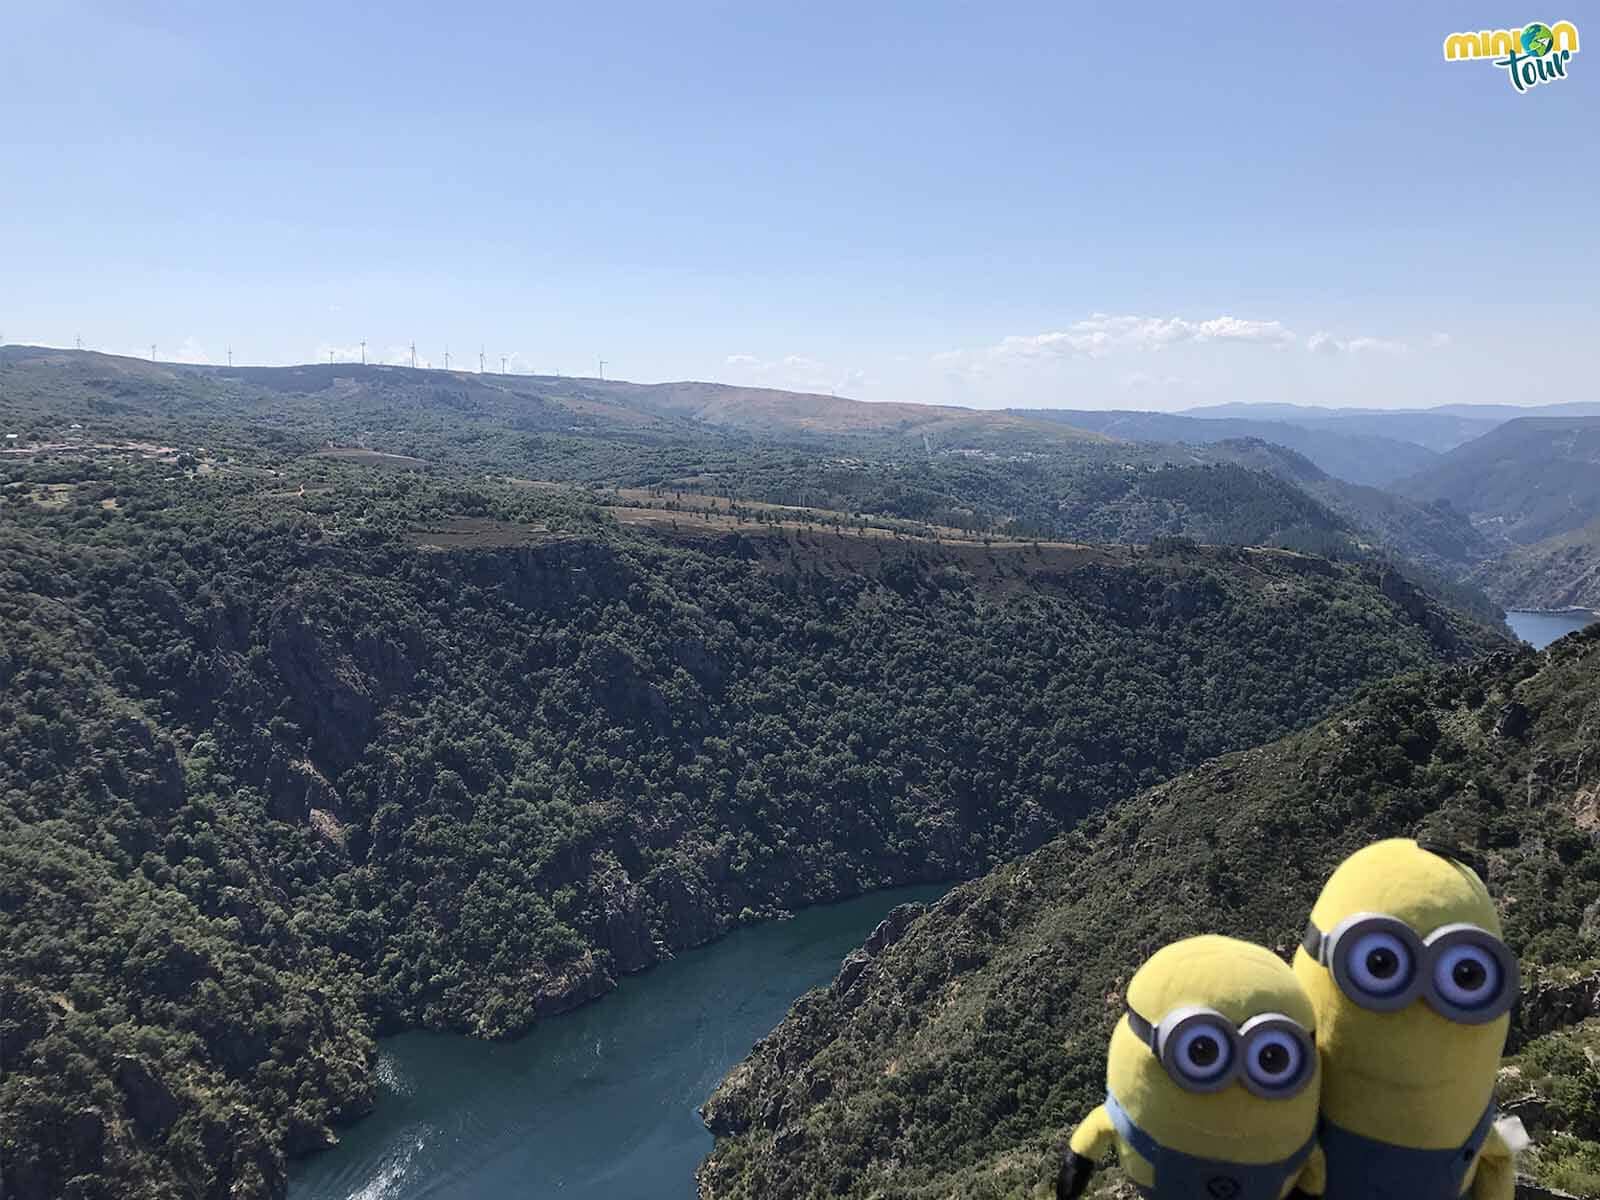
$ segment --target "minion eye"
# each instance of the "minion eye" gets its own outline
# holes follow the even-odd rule
[[[1468,1010],[1484,1007],[1497,999],[1501,990],[1502,973],[1496,956],[1486,948],[1469,943],[1458,943],[1445,949],[1434,966],[1433,981],[1438,994],[1449,1003]]]
[[[1246,1069],[1251,1080],[1268,1093],[1289,1090],[1300,1081],[1306,1063],[1305,1052],[1300,1043],[1288,1033],[1280,1030],[1268,1030],[1254,1039],[1248,1050]]]
[[[1386,931],[1376,930],[1362,935],[1351,949],[1349,957],[1349,981],[1362,991],[1380,997],[1401,992],[1411,983],[1415,963],[1410,949],[1399,937]]]
[[[1227,1030],[1211,1022],[1195,1022],[1186,1026],[1179,1032],[1173,1054],[1174,1061],[1179,1071],[1190,1080],[1202,1083],[1214,1080],[1229,1070],[1232,1060],[1232,1041]]]

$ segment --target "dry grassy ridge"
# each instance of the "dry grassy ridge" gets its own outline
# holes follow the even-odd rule
[[[19,398],[28,402],[37,377],[51,377],[63,397],[75,390],[119,397],[142,391],[160,400],[188,400],[202,393],[229,396],[246,420],[295,403],[311,421],[339,423],[338,408],[384,428],[381,409],[369,402],[385,399],[447,405],[469,422],[489,417],[514,429],[537,427],[553,430],[680,434],[716,430],[754,436],[835,436],[992,442],[1023,437],[1044,446],[1114,442],[1118,439],[1056,422],[1011,413],[915,403],[873,403],[835,396],[691,381],[647,385],[579,377],[516,375],[344,363],[269,368],[204,366],[154,362],[99,353],[20,346],[0,346],[0,364],[23,376]],[[0,424],[10,419],[6,397],[0,396]],[[159,422],[164,413],[152,412],[143,418]]]
[[[807,510],[808,519],[753,521],[732,514],[720,497],[693,497],[713,506],[699,510],[608,504],[604,510],[621,526],[652,534],[667,542],[733,553],[777,572],[804,569],[831,574],[871,573],[920,552],[923,565],[948,564],[986,591],[1048,582],[1051,576],[1084,568],[1129,566],[1146,558],[1148,547],[989,538],[938,527],[936,534],[910,534],[884,523],[834,526],[827,510]],[[539,523],[517,523],[484,518],[454,517],[409,528],[408,537],[418,549],[441,551],[549,546],[574,541],[572,535]],[[1332,575],[1326,559],[1270,547],[1182,547],[1202,560],[1225,561],[1262,592],[1293,593],[1287,581],[1297,575]],[[755,505],[768,511],[781,506]]]
[[[1017,1198],[1050,1196],[1055,1139],[1093,1106],[1103,1090],[1104,1047],[1130,973],[1155,949],[1179,937],[1215,929],[1258,940],[1288,956],[1321,883],[1338,860],[1372,839],[1427,831],[1481,850],[1527,980],[1500,1095],[1524,1119],[1537,1144],[1522,1166],[1546,1185],[1578,1195],[1600,1195],[1600,1039],[1600,685],[1600,633],[1568,637],[1543,654],[1500,654],[1475,666],[1424,673],[1377,686],[1337,715],[1270,745],[1219,758],[1085,822],[1077,830],[955,891],[921,915],[900,912],[828,987],[806,995],[720,1086],[703,1110],[718,1143],[698,1173],[703,1200],[818,1197]]]

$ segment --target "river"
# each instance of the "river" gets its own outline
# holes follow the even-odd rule
[[[798,995],[831,979],[842,960],[895,904],[935,899],[944,888],[920,887],[885,891],[741,930],[634,977],[595,1004],[545,1022],[519,1042],[492,1044],[453,1035],[409,1033],[381,1042],[377,1111],[343,1132],[340,1145],[293,1165],[289,1200],[499,1200],[504,1197],[575,1200],[692,1200],[693,1171],[713,1144],[695,1109],[754,1042],[778,1024]]]
[[[1563,636],[1580,630],[1600,619],[1600,615],[1580,610],[1557,612],[1546,612],[1522,610],[1511,610],[1506,613],[1507,623],[1516,635],[1536,648],[1541,649]]]
[[[752,1044],[781,1021],[795,997],[831,978],[843,958],[895,904],[935,898],[944,889],[924,887],[889,891],[804,911],[792,919],[749,927],[632,978],[597,1003],[546,1022],[520,1042],[492,1044],[452,1035],[409,1033],[380,1043],[379,1098],[375,1113],[343,1132],[341,1144],[293,1166],[289,1200],[500,1200],[501,1196],[577,1200],[693,1200],[693,1171],[713,1144],[695,1109]],[[1540,648],[1596,619],[1593,614],[1511,611],[1506,618],[1516,635]]]

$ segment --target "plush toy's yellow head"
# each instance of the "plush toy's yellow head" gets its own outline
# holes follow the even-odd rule
[[[1317,943],[1315,957],[1305,946],[1297,952],[1293,969],[1314,1004],[1324,1068],[1323,1111],[1334,1123],[1366,1136],[1421,1149],[1458,1146],[1487,1107],[1509,1026],[1508,1006],[1516,986],[1516,964],[1502,944],[1500,919],[1483,883],[1469,867],[1405,838],[1374,843],[1349,857],[1330,877],[1312,911],[1307,944]]]
[[[1299,1151],[1313,1134],[1317,1120],[1319,1065],[1313,1046],[1301,1047],[1284,1032],[1289,1024],[1257,1021],[1257,1035],[1250,1035],[1250,1021],[1275,1014],[1309,1034],[1314,1025],[1313,1008],[1288,966],[1266,949],[1230,938],[1208,935],[1179,941],[1160,950],[1135,974],[1126,992],[1129,1010],[1113,1031],[1108,1058],[1108,1087],[1135,1124],[1164,1146],[1196,1156],[1245,1163],[1277,1162]],[[1134,1027],[1141,1020],[1157,1030],[1167,1021],[1171,1035],[1165,1049],[1170,1069]],[[1202,1088],[1208,1076],[1229,1082],[1212,1090],[1191,1090],[1175,1081],[1171,1069],[1194,1073]],[[1194,1013],[1184,1026],[1183,1010],[1210,1009],[1222,1019]],[[1222,1063],[1218,1056],[1237,1055],[1236,1062]]]

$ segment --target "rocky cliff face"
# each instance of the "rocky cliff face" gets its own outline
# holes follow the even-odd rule
[[[351,636],[349,631],[338,632],[308,611],[312,598],[292,595],[278,604],[269,618],[268,650],[295,710],[310,732],[318,756],[334,773],[355,763],[370,738],[378,712],[385,702],[408,687],[417,669],[405,643],[418,641],[416,634],[393,636],[364,632]]]
[[[784,1026],[754,1047],[751,1054],[723,1080],[699,1111],[708,1129],[718,1137],[744,1133],[759,1125],[779,1130],[779,1138],[797,1114],[780,1099],[776,1076],[802,1065],[805,1055],[794,1051],[784,1037],[790,1022],[803,1021],[819,1000],[814,993],[796,1001]],[[928,907],[920,902],[894,907],[867,938],[862,948],[847,956],[826,997],[849,1011],[851,994],[865,995],[858,987],[877,958],[902,938]],[[798,1086],[809,1102],[825,1101],[834,1086],[827,1075],[806,1071]]]
[[[1600,521],[1594,521],[1580,529],[1510,551],[1482,565],[1473,579],[1500,603],[1513,608],[1556,610],[1577,607],[1600,611]]]

